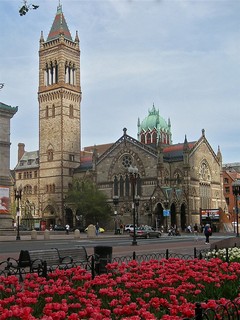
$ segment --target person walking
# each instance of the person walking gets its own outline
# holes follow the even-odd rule
[[[212,234],[212,230],[211,229],[210,224],[206,224],[204,228],[204,234],[206,238],[205,243],[205,244],[209,244],[209,238]]]
[[[196,222],[193,228],[194,233],[194,237],[195,241],[198,241],[198,226]]]
[[[96,235],[100,234],[99,233],[99,225],[97,221],[96,225],[95,229],[96,227]]]
[[[120,234],[123,234],[123,231],[124,227],[122,223],[120,225]]]
[[[69,224],[66,224],[65,228],[66,230],[66,234],[69,234],[69,230],[70,228]]]

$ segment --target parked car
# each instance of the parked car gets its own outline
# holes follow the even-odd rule
[[[66,230],[65,226],[59,225],[55,225],[54,227],[54,231],[66,231]]]
[[[159,238],[161,236],[161,232],[149,226],[144,226],[136,228],[136,237],[141,238],[146,238],[146,239],[154,237]],[[130,236],[134,237],[134,231],[130,231]]]
[[[19,225],[19,230],[22,231],[30,231],[30,228],[24,225]],[[17,226],[16,227],[17,229]]]
[[[128,232],[133,231],[134,227],[134,225],[132,224],[127,224],[126,226],[125,224],[124,231]],[[137,229],[137,226],[136,227]]]

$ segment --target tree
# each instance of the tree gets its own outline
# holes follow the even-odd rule
[[[93,183],[87,180],[74,179],[72,187],[69,191],[67,195],[65,200],[69,207],[73,207],[79,212],[80,212],[86,222],[86,225],[91,224],[95,224],[98,222],[101,226],[107,222],[110,218],[111,212],[111,208],[107,202],[107,198],[105,194],[99,190],[97,188]]]
[[[27,0],[25,0],[23,1],[24,5],[19,9],[19,12],[20,16],[26,15],[26,13],[30,10],[35,10],[40,6],[32,4],[28,4]]]

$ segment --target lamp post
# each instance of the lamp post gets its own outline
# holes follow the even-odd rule
[[[240,194],[240,180],[235,180],[232,184],[232,191],[235,196],[235,206],[236,222],[236,227],[237,229],[236,236],[239,237],[238,218],[238,197]]]
[[[135,197],[136,213],[136,224],[138,227],[139,223],[139,211],[140,197],[141,196],[137,195]]]
[[[117,206],[119,202],[119,197],[115,195],[114,197],[113,195],[113,201],[115,208],[114,212],[115,226],[115,234],[118,234],[118,217]]]
[[[132,188],[132,203],[133,221],[133,238],[132,245],[137,245],[136,234],[136,188],[138,173],[138,169],[135,165],[135,167],[130,166],[129,168],[128,166],[128,171],[130,175],[130,180]]]
[[[19,231],[20,223],[20,214],[19,201],[21,200],[22,194],[22,189],[20,186],[17,190],[16,186],[14,189],[15,201],[17,200],[16,214],[17,218],[17,233],[16,240],[21,240]]]

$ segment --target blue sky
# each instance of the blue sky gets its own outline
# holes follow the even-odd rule
[[[204,127],[206,136],[214,151],[220,146],[223,157],[223,163],[240,162],[240,110],[239,106],[240,98],[240,0],[104,0],[61,0],[66,21],[73,37],[78,29],[81,52],[81,81],[83,96],[81,107],[81,144],[82,148],[90,145],[114,142],[122,135],[124,126],[128,129],[127,133],[136,138],[138,117],[143,120],[154,103],[163,118],[171,120],[173,144],[183,142],[186,133],[188,141],[198,140]],[[38,9],[30,12],[24,17],[19,17],[18,10],[22,4],[20,0],[0,0],[0,82],[5,84],[0,93],[0,101],[13,106],[19,106],[19,110],[11,121],[11,169],[17,164],[17,144],[23,142],[27,151],[38,150],[38,54],[40,34],[43,30],[45,40],[49,32],[57,10],[58,0],[33,0],[32,3],[40,5]]]

